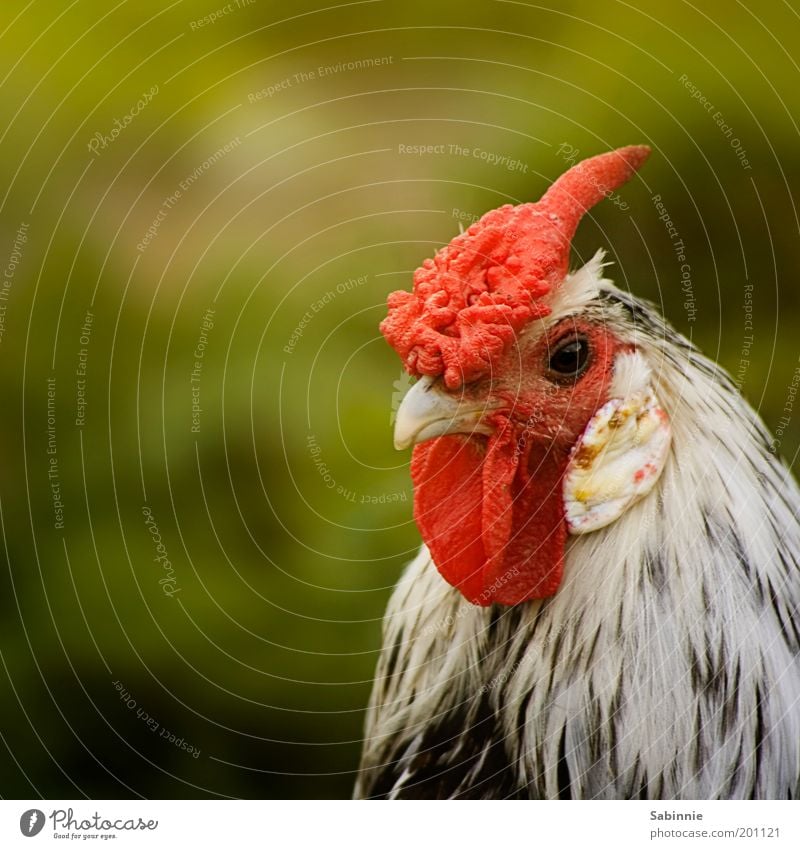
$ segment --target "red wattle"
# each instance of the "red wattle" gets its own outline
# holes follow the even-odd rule
[[[474,604],[485,606],[495,602],[510,605],[554,594],[561,581],[567,531],[560,485],[567,459],[558,459],[552,451],[536,457],[521,428],[503,419],[491,437],[446,436],[415,446],[410,470],[415,486],[414,517],[440,574]]]
[[[483,591],[482,569],[485,559],[482,541],[481,511],[482,487],[481,465],[486,445],[485,441],[455,435],[439,438],[414,447],[411,465],[411,473],[415,488],[414,515],[422,536],[428,546],[435,564],[446,581],[457,588],[474,604]]]

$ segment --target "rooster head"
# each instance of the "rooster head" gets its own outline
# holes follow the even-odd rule
[[[414,516],[440,574],[474,604],[514,604],[555,594],[561,581],[567,536],[605,527],[652,488],[667,458],[670,436],[669,422],[652,389],[648,364],[635,345],[589,309],[584,309],[570,290],[577,275],[568,275],[570,243],[583,213],[631,177],[649,155],[647,146],[630,146],[580,162],[559,178],[538,203],[507,205],[488,213],[415,271],[413,291],[389,295],[389,313],[380,328],[417,381],[402,401],[396,417],[395,444],[400,449],[414,445],[411,469],[415,489]],[[600,255],[593,262],[599,272]]]

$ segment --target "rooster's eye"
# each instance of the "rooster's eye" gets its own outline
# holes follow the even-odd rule
[[[548,368],[555,379],[567,377],[575,378],[583,372],[589,360],[589,348],[588,341],[582,336],[569,336],[557,343],[549,357]]]

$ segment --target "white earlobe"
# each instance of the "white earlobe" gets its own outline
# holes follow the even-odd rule
[[[620,395],[609,400],[595,413],[572,450],[563,485],[564,506],[569,533],[582,534],[602,528],[615,520],[630,506],[649,492],[660,476],[668,455],[671,437],[669,418],[660,406],[650,383],[649,369],[641,356],[634,352],[619,355],[615,362],[611,393]]]

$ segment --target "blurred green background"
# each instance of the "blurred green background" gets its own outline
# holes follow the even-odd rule
[[[380,635],[380,620],[394,581],[417,545],[407,455],[391,448],[391,414],[404,385],[398,360],[377,331],[389,290],[410,286],[412,270],[473,217],[502,203],[536,199],[565,166],[570,147],[584,157],[624,144],[648,142],[655,152],[640,177],[620,191],[628,209],[606,202],[585,219],[575,243],[575,264],[602,246],[609,250],[617,283],[662,304],[666,317],[731,371],[793,462],[800,440],[800,416],[785,411],[800,351],[798,338],[800,18],[792,3],[578,2],[365,2],[285,6],[263,2],[13,2],[0,11],[1,146],[0,357],[3,409],[0,421],[0,500],[3,540],[0,597],[0,793],[5,797],[154,796],[336,797],[350,794]],[[438,146],[422,156],[407,151],[414,145]]]

